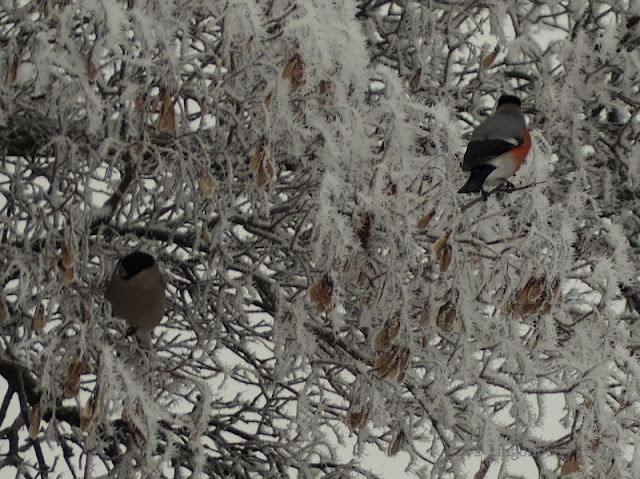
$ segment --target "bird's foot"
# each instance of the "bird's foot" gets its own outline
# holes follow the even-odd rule
[[[501,186],[503,191],[507,192],[511,192],[515,190],[516,188],[514,184],[510,182],[505,180],[503,184]]]

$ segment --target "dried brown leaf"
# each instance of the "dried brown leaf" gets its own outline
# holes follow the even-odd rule
[[[451,263],[452,257],[452,250],[451,246],[447,243],[441,251],[441,255],[439,261],[439,269],[441,273],[447,272]]]
[[[419,88],[420,86],[421,74],[421,68],[418,68],[411,78],[409,83],[411,88],[411,92],[416,92]]]
[[[31,330],[37,332],[42,331],[46,322],[44,312],[44,307],[41,303],[37,308],[32,319],[31,326]]]
[[[29,436],[32,440],[36,440],[40,429],[40,423],[42,418],[42,414],[40,406],[35,406],[32,410],[29,417],[29,425],[28,430]]]
[[[388,455],[392,457],[396,455],[400,450],[406,439],[405,434],[400,430],[395,436],[393,441],[390,445],[388,449]]]
[[[436,258],[439,260],[440,258],[445,245],[447,245],[450,234],[450,232],[447,232],[444,234],[438,239],[434,245],[434,253],[436,254]]]
[[[377,358],[374,363],[373,369],[376,376],[383,379],[389,376],[392,372],[394,368],[397,372],[397,361],[395,361],[395,355],[396,351],[392,348],[381,353]]]
[[[174,136],[176,132],[176,123],[175,116],[174,101],[165,88],[162,88],[160,92],[161,106],[160,114],[156,128],[156,132],[164,132]]]
[[[65,386],[64,397],[67,398],[75,397],[78,393],[80,385],[80,381],[81,375],[91,372],[91,367],[83,358],[76,354],[75,354],[69,367],[66,384]]]
[[[252,158],[249,165],[249,170],[256,174],[261,167],[265,152],[264,140],[257,149]]]
[[[433,210],[428,213],[419,219],[417,225],[418,229],[422,230],[426,229],[435,214],[435,210]]]
[[[318,312],[331,311],[334,307],[332,296],[333,290],[333,281],[329,275],[327,273],[310,288],[309,293],[311,299],[316,305],[316,309]]]
[[[427,302],[423,307],[419,323],[421,325],[425,325],[429,323],[430,321],[430,304]]]
[[[379,331],[374,340],[374,347],[376,351],[380,352],[388,349],[391,344],[391,340],[388,335],[386,328],[383,327],[383,329]]]
[[[360,429],[365,426],[368,418],[368,411],[364,409],[359,409],[361,410],[349,411],[345,419],[345,423],[351,431],[356,431]]]
[[[578,457],[576,453],[574,453],[564,462],[561,468],[560,472],[560,476],[563,477],[571,474],[575,472],[580,472],[582,467],[582,460]]]
[[[99,387],[96,387],[96,391],[94,393],[89,399],[83,409],[81,415],[80,422],[81,430],[85,432],[91,431],[97,422],[100,416],[101,408],[100,409]]]
[[[479,470],[475,473],[474,478],[475,479],[484,479],[489,469],[490,465],[490,461],[485,459],[481,464]]]
[[[282,77],[290,81],[290,93],[294,93],[300,86],[304,84],[304,64],[298,53],[295,53],[288,62],[284,69],[282,73]]]
[[[256,183],[259,188],[265,185],[273,178],[275,171],[273,164],[269,161],[263,160],[257,173],[256,178]]]
[[[8,65],[7,72],[5,76],[5,83],[6,85],[10,85],[14,83],[17,77],[18,65],[18,61],[14,59],[14,60],[10,61]]]
[[[61,246],[61,250],[60,263],[64,269],[68,269],[73,267],[74,263],[74,259],[73,255],[65,242],[63,242]]]
[[[199,170],[197,174],[199,185],[204,197],[209,198],[213,197],[214,189],[214,180],[212,175],[207,171],[203,170]]]
[[[374,217],[372,213],[365,212],[358,215],[357,220],[356,231],[363,249],[367,248],[371,235],[371,231],[373,223]]]
[[[74,269],[75,268],[71,267],[66,269],[65,269],[63,273],[63,280],[64,284],[68,285],[72,283],[75,280]]]
[[[0,294],[0,323],[4,322],[5,321],[9,318],[9,311],[7,303],[3,293],[1,291]]]
[[[398,374],[396,379],[399,384],[403,383],[405,378],[408,364],[410,356],[410,350],[407,348],[402,348],[398,354]]]
[[[490,67],[494,62],[500,50],[499,46],[496,46],[492,52],[491,52],[486,56],[485,56],[481,62],[480,69],[484,70]]]
[[[377,351],[383,351],[389,348],[393,339],[397,336],[400,328],[400,317],[399,313],[396,313],[384,323],[383,327],[380,332],[376,336],[374,342],[374,346]]]
[[[87,73],[89,81],[94,81],[96,78],[98,74],[98,69],[93,61],[92,62],[91,53],[87,58]]]
[[[457,316],[456,314],[455,307],[450,300],[440,307],[436,320],[436,324],[439,328],[445,332],[450,332],[452,331],[457,320]]]
[[[140,112],[143,110],[146,103],[147,98],[147,94],[143,92],[143,94],[137,96],[134,103],[134,109],[136,112]]]

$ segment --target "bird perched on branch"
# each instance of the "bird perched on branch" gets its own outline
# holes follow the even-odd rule
[[[126,256],[120,260],[105,288],[105,298],[111,303],[113,315],[125,319],[135,330],[137,336],[145,346],[151,347],[151,331],[159,324],[163,317],[166,305],[165,280],[154,257],[148,253],[138,250]]]
[[[511,95],[502,95],[499,99],[494,113],[490,116],[474,130],[464,156],[462,167],[463,171],[472,173],[469,179],[458,193],[473,193],[482,192],[487,195],[482,186],[489,187],[501,185],[514,187],[506,180],[516,173],[525,160],[531,147],[531,138],[526,126],[525,118],[521,108],[521,102],[518,97]]]

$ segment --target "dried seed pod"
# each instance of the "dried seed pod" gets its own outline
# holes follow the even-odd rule
[[[388,335],[391,340],[395,339],[399,332],[401,323],[400,320],[400,314],[401,313],[397,312],[390,318],[385,322],[385,326]]]
[[[92,60],[91,56],[90,54],[87,58],[87,72],[88,78],[91,82],[95,80],[98,74],[98,69]]]
[[[257,173],[256,180],[257,187],[261,187],[268,183],[273,177],[275,173],[275,169],[272,162],[263,160]]]
[[[480,69],[484,70],[488,68],[492,65],[496,58],[500,50],[499,46],[496,46],[492,52],[491,52],[486,56],[485,56],[481,62]]]
[[[35,406],[32,410],[29,417],[29,425],[28,430],[29,436],[32,440],[36,440],[40,429],[40,425],[42,417],[42,414],[40,406]]]
[[[409,83],[411,88],[411,92],[416,92],[419,88],[420,86],[421,74],[421,68],[418,68],[411,78]]]
[[[143,110],[146,103],[147,98],[147,94],[146,93],[142,93],[135,98],[134,105],[134,111],[139,112]]]
[[[334,307],[332,296],[333,290],[333,281],[329,275],[325,274],[322,278],[317,281],[309,290],[310,299],[316,304],[316,309],[318,312],[331,311]]]
[[[80,422],[80,426],[82,431],[86,432],[90,431],[94,427],[97,422],[100,415],[99,386],[96,386],[96,389],[94,393],[89,399],[83,409],[81,415]]]
[[[396,380],[399,384],[403,383],[405,378],[409,360],[410,356],[410,350],[407,348],[403,348],[398,355],[398,374]]]
[[[441,273],[447,272],[451,263],[452,257],[452,250],[451,245],[447,243],[442,250],[439,260],[439,269]]]
[[[262,187],[272,179],[275,173],[275,169],[273,163],[267,160],[266,155],[265,140],[262,140],[254,155],[253,155],[248,168],[254,173],[257,186]]]
[[[419,322],[420,325],[425,325],[429,323],[430,319],[430,304],[427,302],[423,307],[421,315]]]
[[[80,385],[80,381],[81,375],[91,372],[91,368],[87,362],[83,358],[76,354],[75,354],[69,367],[64,393],[64,397],[67,398],[75,397],[78,393]]]
[[[457,320],[457,315],[455,309],[455,307],[451,301],[447,301],[445,304],[440,307],[436,320],[436,324],[442,331],[446,332],[450,332],[452,331]]]
[[[523,290],[524,293],[526,290],[526,301],[530,303],[537,303],[542,297],[545,288],[545,284],[546,276],[543,274],[539,276],[531,278]]]
[[[61,250],[60,263],[63,269],[73,268],[74,262],[74,258],[70,250],[64,241],[61,246]]]
[[[397,361],[394,361],[395,353],[395,349],[390,349],[381,353],[375,361],[373,366],[374,374],[379,378],[383,379],[389,376],[392,372],[395,364],[395,369],[397,372]]]
[[[426,229],[435,214],[435,210],[431,210],[430,212],[423,216],[418,220],[417,227],[418,229],[422,230]]]
[[[532,276],[516,297],[515,301],[508,305],[505,309],[507,313],[513,316],[519,316],[529,314],[546,314],[550,309],[550,300],[556,296],[559,286],[557,279],[549,289],[546,282],[546,276],[543,272],[542,274]]]
[[[373,371],[376,376],[382,379],[394,379],[401,384],[404,380],[409,359],[410,353],[409,349],[405,347],[393,346],[392,348],[381,353],[374,363]]]
[[[2,292],[0,292],[0,323],[4,322],[5,321],[9,318],[9,312],[8,305]]]
[[[388,449],[388,455],[392,457],[396,455],[400,450],[406,439],[406,437],[403,431],[399,431],[395,436],[393,440]]]
[[[74,280],[74,269],[75,268],[72,267],[64,269],[63,276],[63,282],[68,285],[71,284]]]
[[[294,93],[305,82],[304,77],[304,64],[299,54],[295,53],[288,62],[284,69],[282,73],[282,77],[290,81],[290,93]]]
[[[206,198],[210,198],[213,196],[214,188],[214,180],[212,175],[207,171],[202,169],[197,172],[197,177],[201,191]]]
[[[563,464],[560,471],[560,477],[567,476],[575,472],[580,472],[582,468],[582,460],[578,456],[575,451]]]
[[[490,461],[486,458],[481,464],[479,469],[474,476],[474,479],[484,479],[489,469],[490,465]]]
[[[358,409],[360,410],[349,411],[345,419],[345,423],[351,431],[355,431],[359,430],[366,425],[368,417],[368,411],[365,409]]]
[[[434,253],[436,254],[436,258],[439,260],[441,256],[443,250],[446,245],[447,245],[450,234],[450,232],[447,232],[441,236],[436,242],[434,245]]]
[[[156,128],[156,131],[160,133],[164,132],[174,136],[176,132],[176,123],[175,116],[174,101],[165,88],[161,88],[160,92],[161,106],[160,114]]]
[[[42,331],[46,322],[44,312],[44,305],[40,304],[36,309],[31,323],[31,330],[37,332]]]
[[[358,215],[357,220],[356,232],[360,240],[361,246],[365,249],[367,248],[371,235],[371,231],[373,223],[374,218],[373,214],[366,212],[368,213],[362,213]]]
[[[374,340],[374,349],[379,352],[386,350],[390,347],[391,341],[388,335],[387,331],[385,327],[382,328],[376,336]]]
[[[253,173],[257,173],[262,163],[263,158],[265,154],[265,143],[263,139],[259,146],[256,150],[249,164],[249,168]]]
[[[388,186],[387,187],[386,192],[387,196],[393,196],[397,194],[397,187],[396,183],[390,182]]]
[[[330,82],[326,80],[321,80],[319,84],[318,91],[318,103],[321,105],[325,105],[330,85]]]
[[[10,85],[14,83],[17,77],[18,66],[18,62],[17,59],[14,59],[9,62],[6,75],[5,76],[5,83],[6,85]]]
[[[376,351],[381,351],[385,350],[389,348],[393,339],[397,336],[400,328],[400,317],[399,313],[396,313],[384,323],[384,325],[380,332],[376,336],[374,342],[374,346]]]

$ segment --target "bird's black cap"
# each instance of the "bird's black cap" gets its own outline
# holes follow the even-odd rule
[[[510,103],[519,106],[521,106],[521,100],[517,97],[513,95],[502,95],[498,100],[497,107]]]
[[[138,250],[126,256],[120,261],[119,274],[124,279],[128,279],[133,277],[142,271],[151,267],[155,264],[155,260],[153,256],[145,252]]]

